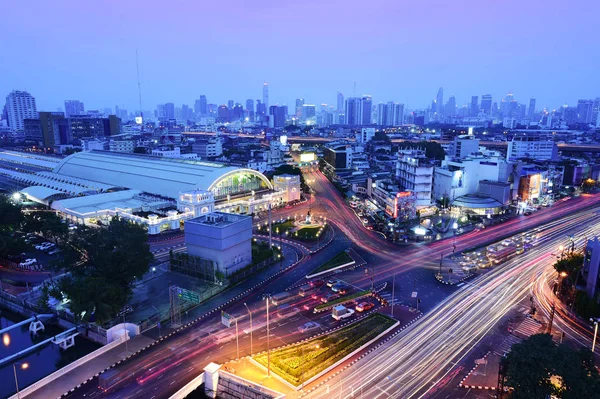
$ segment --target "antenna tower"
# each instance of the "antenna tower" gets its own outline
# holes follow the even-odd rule
[[[141,87],[140,80],[139,67],[138,56],[138,52],[136,47],[136,65],[137,75],[138,91],[139,99],[140,117],[142,122],[141,125],[141,131],[144,132],[144,123],[142,107]]]

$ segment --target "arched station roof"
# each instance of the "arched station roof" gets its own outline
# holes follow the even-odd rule
[[[180,192],[198,189],[210,190],[220,182],[239,172],[255,176],[272,189],[272,185],[264,175],[254,170],[237,168],[218,163],[189,159],[157,157],[153,156],[136,154],[128,154],[106,151],[93,150],[86,152],[78,152],[67,157],[54,169],[54,173],[73,177],[84,178],[116,186],[139,190],[150,193],[172,198],[176,198]]]

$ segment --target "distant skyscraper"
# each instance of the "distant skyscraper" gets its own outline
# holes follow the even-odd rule
[[[217,112],[217,121],[220,122],[229,122],[229,110],[227,106],[223,104],[218,107]]]
[[[302,98],[298,99],[296,99],[295,104],[295,114],[297,118],[302,118],[303,116],[302,114],[303,108],[302,108],[305,102],[306,101]]]
[[[372,114],[372,97],[368,95],[364,95],[360,100],[360,110],[359,115],[360,117],[359,124],[366,125],[371,124]]]
[[[592,118],[591,122],[594,126],[599,127],[600,125],[600,97],[599,97],[594,100],[593,105],[592,114]]]
[[[437,93],[436,100],[436,107],[437,119],[438,121],[443,119],[443,115],[444,109],[443,111],[444,106],[443,97],[443,87],[440,87]]]
[[[250,121],[254,121],[254,112],[255,114],[254,107],[254,100],[250,99],[247,99],[246,102],[246,116],[249,120]]]
[[[276,106],[271,106],[269,109],[270,126],[274,128],[281,128],[285,127],[285,120],[286,122],[285,115],[286,111],[284,107]]]
[[[12,91],[6,98],[6,110],[9,126],[16,131],[24,131],[23,119],[34,119],[38,117],[35,99],[32,95],[24,91]]]
[[[301,110],[303,120],[308,120],[306,119],[312,118],[316,116],[316,106],[313,104],[303,104],[302,107],[302,112]]]
[[[202,116],[206,116],[208,113],[208,106],[207,99],[205,95],[200,95],[199,99],[195,101],[194,107],[194,111],[197,115]]]
[[[577,122],[586,124],[591,123],[592,119],[593,108],[594,102],[593,100],[579,100],[577,107]]]
[[[181,119],[185,121],[191,119],[191,110],[188,105],[184,104],[182,104],[181,111]]]
[[[449,117],[451,117],[455,115],[456,111],[456,100],[454,95],[450,96],[446,105],[445,115]]]
[[[165,114],[165,118],[168,119],[175,119],[175,108],[174,103],[165,103],[164,106]]]
[[[265,105],[265,109],[268,109],[269,99],[268,85],[267,82],[264,82],[263,87],[263,104]]]
[[[479,107],[478,100],[478,96],[472,96],[471,101],[470,112],[470,116],[472,117],[476,117],[479,113]]]
[[[360,99],[356,97],[351,97],[346,99],[345,114],[345,123],[349,125],[358,125],[359,121]]]
[[[344,95],[340,92],[338,92],[337,95],[337,111],[340,112],[344,112]]]
[[[488,116],[492,116],[492,96],[489,94],[484,94],[486,95],[482,95],[481,103],[480,107],[483,112]]]
[[[65,100],[65,114],[67,118],[73,115],[79,115],[84,114],[84,105],[81,101],[75,100]]]
[[[227,105],[230,110],[233,109],[234,105],[234,100],[228,100],[228,101]]]
[[[528,115],[530,122],[534,120],[535,110],[536,104],[536,100],[535,98],[531,98],[529,102]]]

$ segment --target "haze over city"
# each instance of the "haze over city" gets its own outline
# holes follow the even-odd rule
[[[582,98],[590,98],[600,91],[597,66],[600,61],[597,38],[587,30],[597,23],[600,7],[597,1],[568,2],[555,0],[487,2],[472,0],[449,2],[441,0],[415,1],[318,1],[288,2],[235,0],[226,3],[185,1],[161,2],[137,1],[96,3],[60,0],[49,2],[14,2],[4,8],[0,32],[5,39],[2,44],[5,62],[0,63],[0,92],[6,93],[14,89],[26,90],[36,95],[40,110],[54,110],[63,106],[62,99],[76,98],[84,102],[89,109],[118,106],[130,110],[138,109],[135,51],[139,52],[143,109],[153,109],[159,103],[169,102],[190,104],[202,93],[216,104],[260,98],[262,82],[267,81],[270,87],[271,104],[293,105],[295,98],[305,98],[308,102],[334,104],[336,91],[352,97],[356,81],[356,95],[371,94],[375,103],[398,100],[412,110],[427,107],[441,85],[447,96],[456,95],[458,105],[469,103],[470,96],[490,93],[497,99],[512,91],[518,99],[537,98],[539,107],[555,108]]]

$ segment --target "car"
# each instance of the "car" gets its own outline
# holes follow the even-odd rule
[[[59,253],[62,252],[60,248],[56,248],[51,250],[47,253],[50,255],[54,255]]]
[[[319,300],[321,295],[317,292],[313,292],[311,295],[311,299],[315,300]]]
[[[318,280],[313,280],[309,282],[310,285],[314,287],[320,287],[325,284],[324,280],[320,279],[316,279]]]
[[[298,331],[301,333],[304,333],[312,331],[321,328],[321,325],[318,323],[311,321],[309,321],[298,327]]]
[[[37,263],[37,260],[33,258],[31,259],[27,259],[19,264],[20,267],[28,267]]]
[[[53,251],[51,250],[57,249],[55,244],[52,244],[47,246],[42,249],[44,252]]]
[[[359,312],[364,312],[374,308],[374,304],[370,302],[360,302],[356,307],[356,311]]]
[[[327,286],[328,287],[332,287],[336,284],[341,283],[341,281],[337,279],[332,279],[328,280],[326,284]]]
[[[337,292],[341,294],[340,290],[341,291],[347,291],[347,287],[345,284],[341,283],[334,284],[331,288],[333,292]]]
[[[340,295],[336,294],[328,294],[321,297],[321,302],[326,303],[327,303],[336,299],[340,298]]]
[[[531,211],[527,211],[525,212],[524,213],[525,216],[529,216],[533,213]]]
[[[41,244],[35,246],[36,249],[40,250],[44,250],[54,245],[55,244],[53,244],[49,242],[45,242]]]

